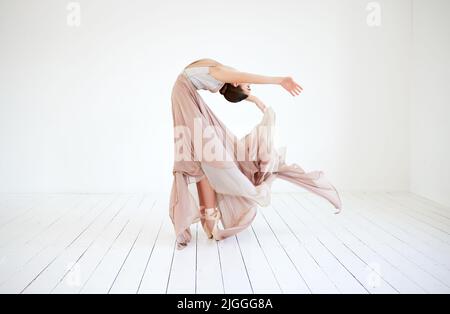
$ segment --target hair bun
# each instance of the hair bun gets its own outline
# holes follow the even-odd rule
[[[224,95],[227,89],[228,89],[228,85],[226,82],[224,85],[220,90],[220,94]]]

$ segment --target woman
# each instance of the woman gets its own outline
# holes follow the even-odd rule
[[[169,213],[175,229],[178,249],[184,248],[191,239],[190,225],[199,221],[208,237],[218,240],[231,236],[248,227],[255,217],[257,206],[269,206],[271,185],[275,178],[280,178],[291,182],[327,199],[340,212],[341,203],[338,193],[332,184],[325,179],[321,171],[306,172],[296,164],[286,165],[285,160],[285,152],[275,149],[273,145],[273,129],[275,122],[275,113],[259,99],[251,93],[251,84],[278,84],[295,97],[304,90],[290,77],[266,76],[242,72],[211,59],[200,59],[186,66],[178,76],[173,88],[171,97],[174,128],[175,159],[173,170],[173,183],[171,192]],[[230,102],[239,102],[243,100],[254,103],[263,113],[262,121],[247,135],[239,139],[223,124],[207,105],[197,91],[201,89],[222,95]],[[189,188],[194,182],[197,193],[191,193]],[[218,226],[220,221],[223,227]]]

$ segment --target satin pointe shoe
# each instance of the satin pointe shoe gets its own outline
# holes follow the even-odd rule
[[[208,238],[211,239],[213,238],[217,240],[218,238],[218,224],[220,220],[221,216],[221,214],[218,208],[205,208],[203,205],[200,210],[201,216],[201,220],[202,226]]]

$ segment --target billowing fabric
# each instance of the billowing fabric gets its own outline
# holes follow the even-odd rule
[[[274,179],[279,178],[290,182],[326,199],[337,209],[341,210],[341,201],[338,193],[334,186],[326,180],[322,171],[305,172],[298,164],[285,164],[285,150],[274,148],[274,139],[275,113],[271,107],[267,107],[261,120],[250,133],[239,139],[218,118],[207,105],[184,71],[179,74],[173,87],[171,98],[174,130],[174,148],[173,181],[169,205],[169,213],[174,227],[178,249],[185,247],[191,240],[190,226],[200,220],[198,196],[188,187],[206,177],[216,192],[217,206],[221,213],[222,228],[218,234],[219,239],[226,238],[243,230],[251,224],[257,212],[257,205],[266,206],[270,205],[271,186]]]

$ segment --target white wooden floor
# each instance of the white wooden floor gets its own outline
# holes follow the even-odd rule
[[[208,240],[200,226],[192,225],[193,241],[185,250],[175,250],[173,230],[168,215],[168,195],[84,194],[58,194],[44,195],[6,194],[0,195],[0,293],[435,293],[450,293],[450,209],[408,193],[365,193],[343,192],[344,211],[339,215],[334,215],[330,205],[314,195],[307,193],[273,194],[272,205],[261,209],[252,227],[234,237],[219,242]]]

